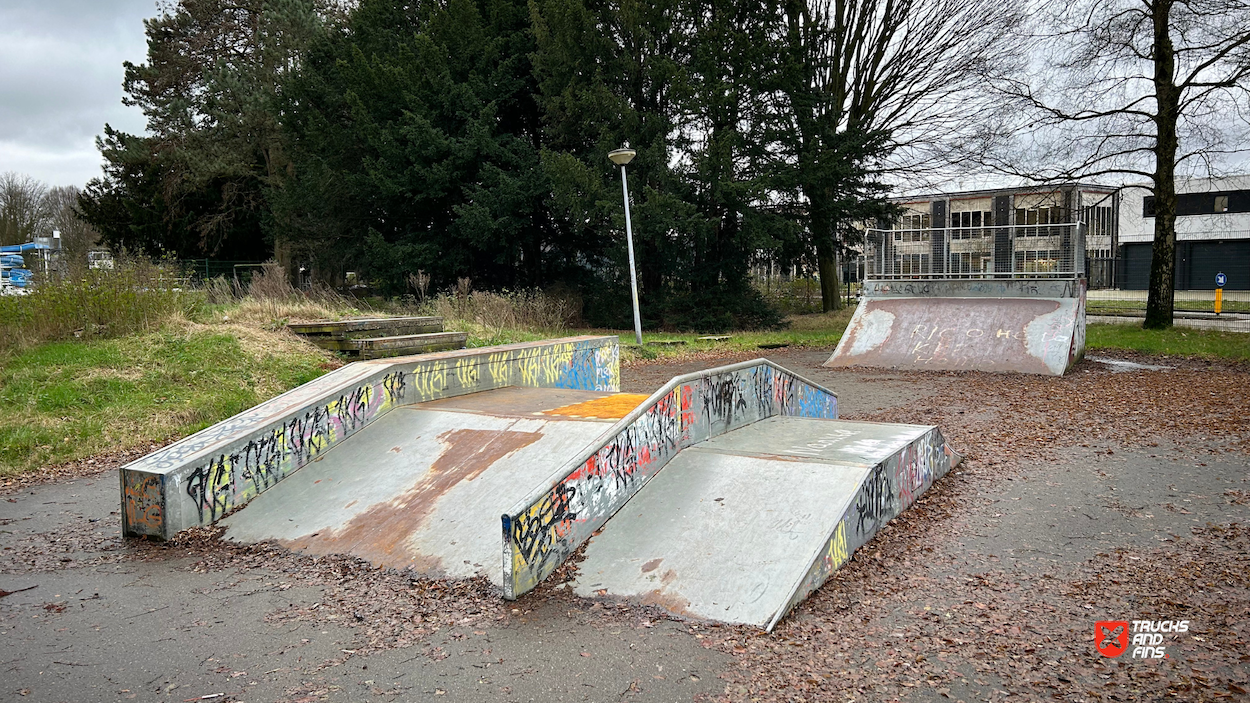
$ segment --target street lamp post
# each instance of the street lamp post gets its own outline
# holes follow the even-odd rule
[[[609,159],[615,164],[621,167],[623,193],[624,199],[628,255],[630,272],[634,325],[637,345],[642,346],[640,315],[633,246],[632,241],[632,229],[626,173],[626,166],[636,154],[635,149],[623,148],[612,151],[608,155]]]

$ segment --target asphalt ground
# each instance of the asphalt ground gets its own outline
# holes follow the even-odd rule
[[[488,583],[430,581],[372,567],[349,557],[314,558],[269,545],[239,546],[217,541],[214,530],[196,531],[165,544],[119,538],[117,465],[123,457],[106,457],[9,487],[0,497],[0,685],[0,701],[255,701],[990,700],[1244,700],[1250,687],[1250,368],[1177,359],[1125,357],[1169,370],[1126,369],[1088,360],[1063,379],[971,373],[888,373],[820,368],[828,350],[766,351],[768,357],[838,392],[843,418],[937,424],[966,460],[771,632],[676,619],[650,607],[576,598],[567,588],[575,563],[517,602],[503,602]],[[1164,659],[1101,656],[1094,646],[1094,624],[1103,620],[1188,621],[1188,632],[1164,634]],[[622,369],[623,391],[650,392],[672,376],[737,358],[675,364],[645,363]]]

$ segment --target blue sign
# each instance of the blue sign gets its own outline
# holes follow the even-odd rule
[[[1225,287],[1227,283],[1227,277],[1225,273],[1220,272],[1216,276],[1216,287],[1221,288]]]

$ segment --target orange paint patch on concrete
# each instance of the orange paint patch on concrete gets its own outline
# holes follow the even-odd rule
[[[640,394],[619,393],[608,396],[565,406],[546,411],[545,415],[553,415],[607,419],[618,419],[624,417],[650,396]]]

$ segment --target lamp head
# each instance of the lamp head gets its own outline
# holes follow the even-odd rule
[[[627,148],[623,148],[609,152],[608,157],[614,164],[621,166],[628,164],[633,159],[636,154],[635,150]]]

